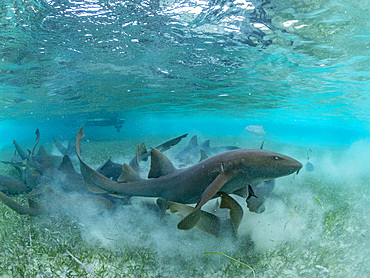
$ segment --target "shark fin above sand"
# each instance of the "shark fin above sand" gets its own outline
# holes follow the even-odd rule
[[[205,141],[200,145],[200,146],[205,149],[210,149],[210,140],[209,139]]]
[[[147,156],[149,156],[149,153],[147,152],[141,156],[140,157],[140,147],[142,150],[142,148],[143,144],[145,148],[144,142],[141,146],[141,147],[138,146],[140,145],[136,145],[136,152],[134,157],[130,160],[129,165],[137,172],[142,172],[142,170],[139,163],[143,160],[147,161]]]
[[[39,162],[40,166],[41,164],[44,170],[50,168],[54,167],[53,166],[51,159],[51,157],[49,155],[45,155],[43,159],[41,159],[43,160]],[[42,147],[41,145],[40,148]]]
[[[142,143],[140,147],[137,150],[137,155],[136,153],[137,157],[138,157],[142,156],[147,153],[147,151],[146,147],[144,143]],[[148,157],[149,156],[146,156],[142,159],[145,161],[147,161]]]
[[[156,203],[159,209],[160,214],[160,218],[163,218],[167,209],[169,209],[169,205],[168,205],[166,200],[165,199],[160,197],[156,201]]]
[[[162,153],[154,148],[152,148],[151,151],[151,167],[148,176],[148,178],[157,178],[168,174],[171,173],[176,170],[176,169],[170,160]]]
[[[221,227],[221,222],[219,218],[213,214],[203,211],[199,209],[191,217],[194,223],[194,227],[198,229],[211,234],[217,237],[221,236],[220,235]],[[170,209],[170,213],[175,213],[179,215],[177,216],[183,217],[187,215],[192,212],[194,208],[187,205],[175,202],[168,201],[167,203]]]
[[[237,201],[224,192],[218,192],[218,193],[221,197],[221,201],[220,208],[226,208],[230,210],[230,218],[235,236],[238,237],[238,235],[237,231],[243,217],[243,210],[242,208]]]
[[[147,151],[144,143],[139,147],[139,145],[136,146],[136,153],[134,157],[130,160],[129,164],[135,171],[139,173],[142,171],[139,165],[140,161],[147,161],[149,156],[151,156],[151,150]],[[170,140],[163,143],[155,148],[157,150],[161,152],[164,152],[170,149],[177,144],[184,138],[189,134],[187,133],[183,135],[182,135]]]
[[[114,163],[113,162],[111,159],[111,157],[109,157],[107,161],[101,166],[97,169],[100,169],[98,170],[97,171],[107,168],[111,167]]]
[[[248,186],[246,186],[241,188],[237,190],[236,190],[233,192],[231,193],[234,194],[241,197],[246,198],[248,197],[249,190]]]
[[[202,161],[208,158],[208,156],[206,152],[204,150],[200,150],[200,160],[198,161]]]
[[[252,185],[248,185],[248,195],[247,200],[251,198],[252,197],[258,198],[255,194],[251,186]]]
[[[198,146],[198,142],[197,137],[195,134],[190,140],[188,144],[188,145],[193,146]]]
[[[111,160],[111,158],[109,158],[106,163],[105,163],[96,170],[99,173],[115,181],[118,179],[122,171],[122,164],[116,163]]]
[[[222,186],[230,180],[232,176],[231,174],[226,174],[222,172],[215,178],[215,179],[205,190],[202,194],[200,200],[195,207],[192,212],[189,213],[183,220],[178,223],[178,228],[187,230],[193,228],[196,223],[197,219],[199,220],[199,211],[201,207],[211,199],[212,199],[217,192],[222,188]]]
[[[54,144],[59,152],[63,155],[67,155],[69,152],[67,148],[66,148],[59,142],[54,138],[53,137]]]
[[[188,230],[194,228],[200,219],[201,213],[201,209],[199,208],[195,209],[194,209],[178,223],[177,228],[181,230]]]
[[[132,160],[132,164],[133,164],[132,166],[136,168],[136,167],[140,167],[139,164],[140,160],[139,162],[140,148],[138,144],[136,146],[136,150],[135,155]]]
[[[71,173],[76,174],[77,172],[74,168],[71,160],[69,156],[64,154],[62,162],[58,168],[58,170],[63,172],[66,173]]]
[[[134,169],[130,166],[128,164],[124,163],[123,165],[121,174],[117,180],[117,181],[122,182],[124,182],[128,183],[129,182],[140,181],[141,179]]]
[[[189,134],[187,132],[186,134],[179,136],[164,143],[154,148],[161,152],[163,152],[170,149],[171,148],[176,145],[184,138]]]
[[[120,184],[114,181],[113,181],[89,167],[81,158],[81,139],[85,136],[82,131],[84,129],[81,127],[76,137],[76,150],[77,156],[80,162],[80,170],[83,178],[89,191],[97,193],[105,193],[109,192],[103,188],[107,187],[113,189],[108,193],[115,193],[115,188]]]
[[[48,155],[45,148],[41,145],[41,147],[40,145],[37,153],[36,156],[39,161],[41,161],[45,159],[45,157],[49,156]]]

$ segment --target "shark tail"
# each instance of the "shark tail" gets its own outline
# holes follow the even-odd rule
[[[28,198],[29,206],[30,207],[26,207],[12,200],[12,199],[2,192],[0,192],[0,199],[3,203],[16,212],[22,215],[27,214],[31,216],[36,216],[44,213],[44,211],[43,207],[36,202]]]

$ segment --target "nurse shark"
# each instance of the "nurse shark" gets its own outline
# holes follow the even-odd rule
[[[169,159],[155,148],[151,149],[151,165],[147,180],[140,178],[133,168],[127,164],[123,165],[121,175],[116,182],[99,173],[87,165],[83,160],[80,153],[81,145],[81,139],[85,136],[81,127],[76,138],[76,150],[82,176],[89,189],[96,192],[127,196],[158,197],[165,208],[176,206],[177,211],[187,204],[197,203],[195,207],[190,209],[185,217],[178,225],[179,229],[187,230],[201,224],[199,221],[212,222],[201,209],[203,205],[213,198],[221,196],[225,207],[230,209],[230,214],[235,233],[240,222],[241,206],[235,201],[230,201],[228,194],[244,189],[251,190],[250,184],[258,183],[289,175],[299,171],[302,167],[301,163],[294,159],[278,153],[260,149],[240,149],[228,151],[208,158],[188,168],[176,169]],[[253,196],[253,192],[249,192],[249,198]],[[218,235],[217,231],[212,234]]]
[[[227,151],[238,149],[240,147],[231,146],[210,147],[210,140],[207,140],[200,144],[198,143],[198,139],[195,134],[190,140],[187,146],[175,155],[174,159],[181,165],[187,165],[194,164],[193,162],[197,162],[201,159],[202,161],[202,155],[207,157]]]
[[[76,138],[76,152],[80,163],[81,175],[75,171],[68,156],[63,156],[63,161],[58,168],[54,168],[46,155],[40,165],[36,158],[35,148],[39,140],[39,131],[36,132],[37,137],[35,145],[29,157],[29,162],[41,175],[42,180],[52,180],[63,174],[71,184],[61,191],[56,188],[52,189],[45,186],[43,191],[50,195],[50,190],[54,200],[64,200],[60,202],[50,202],[41,206],[30,199],[29,208],[16,203],[4,193],[0,192],[0,199],[11,208],[21,214],[35,215],[58,212],[58,205],[61,209],[64,203],[74,203],[78,200],[99,202],[106,207],[114,206],[109,200],[108,195],[122,197],[138,196],[149,197],[158,197],[157,203],[164,213],[167,208],[172,212],[182,215],[183,220],[178,224],[178,228],[186,230],[195,227],[219,237],[221,228],[221,219],[215,215],[201,210],[202,206],[212,198],[221,197],[221,203],[220,207],[229,209],[232,230],[236,236],[238,227],[243,216],[243,208],[228,194],[232,193],[245,197],[250,211],[261,212],[260,208],[263,204],[265,192],[269,193],[273,186],[268,186],[272,179],[288,175],[298,171],[303,165],[288,156],[260,149],[240,149],[228,151],[203,160],[195,165],[181,169],[176,169],[167,157],[155,148],[150,149],[151,163],[148,179],[142,179],[130,165],[124,163],[120,176],[114,181],[89,167],[81,158],[81,140],[84,136],[81,128]],[[171,147],[184,137],[184,135],[162,144],[162,151]],[[9,186],[5,192],[9,193],[9,187],[14,187],[14,181],[3,175],[0,180],[5,184]],[[29,191],[34,186],[25,188],[25,183],[17,183],[21,191]],[[260,188],[255,184],[265,182],[264,186]],[[90,193],[83,187],[87,185]],[[196,203],[195,207],[187,205]],[[69,193],[65,196],[63,192]]]

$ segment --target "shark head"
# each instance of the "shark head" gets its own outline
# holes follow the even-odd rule
[[[257,182],[265,181],[289,175],[299,171],[302,167],[302,164],[296,160],[288,156],[270,151],[258,149],[244,149],[227,152],[229,153],[227,159],[223,163],[224,172],[232,171],[238,173],[237,176],[248,179],[248,181]]]

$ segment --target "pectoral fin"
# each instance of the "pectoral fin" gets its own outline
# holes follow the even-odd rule
[[[226,174],[221,172],[216,178],[205,190],[201,196],[200,200],[195,207],[183,220],[179,222],[178,227],[179,229],[183,229],[187,230],[193,228],[199,219],[199,212],[198,212],[203,205],[207,202],[214,197],[214,196],[221,188],[224,184],[230,180],[231,176],[232,175]]]
[[[195,215],[199,216],[197,221],[194,225],[194,227],[198,229],[211,234],[217,237],[221,236],[220,235],[221,223],[220,218],[210,213],[203,211],[199,209]],[[186,214],[190,213],[193,209],[193,208],[187,205],[179,203],[173,202],[168,201],[167,203],[169,207],[171,213],[177,213],[180,217],[184,217]]]
[[[163,198],[158,198],[156,201],[158,207],[160,211],[160,218],[163,218],[167,209],[169,209],[169,207],[166,200]]]
[[[193,228],[197,224],[200,219],[200,215],[201,211],[200,208],[198,209],[193,209],[193,211],[188,214],[183,220],[178,223],[177,228],[183,230],[188,230]]]
[[[220,208],[226,208],[230,210],[230,217],[234,232],[234,233],[237,238],[238,234],[237,232],[241,221],[243,217],[243,210],[239,203],[237,202],[231,197],[227,194],[223,192],[221,192],[217,193],[221,196],[221,203]]]

